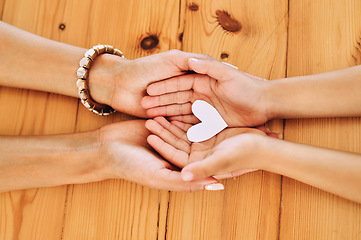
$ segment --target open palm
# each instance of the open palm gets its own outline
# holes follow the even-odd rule
[[[111,99],[109,104],[115,109],[128,114],[140,117],[147,117],[146,113],[144,109],[141,105],[141,100],[146,94],[146,88],[151,83],[177,76],[181,80],[188,69],[188,59],[191,57],[196,57],[201,58],[204,56],[200,54],[189,53],[176,50],[172,50],[133,60],[128,60],[120,59],[121,62],[115,66],[114,73],[114,86],[111,93]]]
[[[227,128],[212,138],[206,141],[197,143],[193,143],[187,140],[186,132],[191,125],[176,121],[170,123],[163,117],[158,117],[153,120],[148,120],[146,123],[146,128],[154,134],[148,137],[148,143],[160,154],[167,160],[178,167],[182,168],[193,162],[202,160],[212,154],[216,146],[227,139],[240,134],[251,133],[266,135],[265,131],[255,128]],[[239,175],[251,170],[243,170],[236,173],[231,173],[222,177],[227,177]]]
[[[134,120],[132,121],[121,122],[108,125],[101,128],[101,148],[100,150],[101,156],[109,170],[105,178],[121,178],[153,188],[180,191],[194,191],[204,189],[204,185],[216,182],[213,178],[208,178],[191,182],[184,182],[181,178],[180,172],[176,168],[156,154],[147,143],[146,139],[149,133],[144,126],[145,120]]]
[[[195,71],[199,74],[191,74],[180,77],[176,77],[156,83],[151,84],[147,89],[149,96],[144,97],[142,101],[142,106],[147,109],[147,113],[149,117],[164,116],[172,116],[168,119],[180,121],[187,123],[195,123],[198,121],[192,113],[191,108],[191,104],[197,100],[203,100],[214,106],[230,127],[249,126],[257,126],[263,124],[268,120],[267,111],[267,105],[263,91],[267,82],[262,79],[246,74],[216,60],[202,60],[195,63],[189,60],[188,63],[190,69]]]

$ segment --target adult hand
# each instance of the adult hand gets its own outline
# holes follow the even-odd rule
[[[213,105],[218,111],[230,127],[249,126],[257,126],[262,124],[269,120],[267,94],[266,87],[268,82],[264,80],[242,72],[227,64],[222,63],[210,57],[203,59],[193,58],[188,59],[188,70],[191,70],[199,74],[190,74],[180,77],[176,77],[159,82],[151,84],[147,89],[149,96],[144,97],[142,101],[142,106],[147,109],[147,113],[149,117],[164,116],[172,116],[169,120],[176,120],[188,123],[195,123],[199,121],[191,113],[191,103],[197,100],[204,100]]]
[[[106,166],[105,176],[102,178],[121,178],[147,186],[152,188],[179,191],[191,192],[205,189],[205,186],[217,182],[214,178],[207,178],[190,182],[186,182],[181,179],[181,174],[177,169],[154,152],[147,143],[146,139],[149,133],[144,127],[145,121],[141,120],[135,120],[131,121],[121,122],[104,126],[100,130],[100,158],[103,162],[102,165]]]
[[[277,134],[268,132],[264,127],[254,128],[227,128],[212,138],[206,141],[197,143],[193,143],[187,140],[186,132],[191,125],[176,121],[170,123],[163,117],[158,117],[153,120],[146,121],[146,128],[154,135],[150,135],[147,140],[152,147],[167,160],[180,168],[189,169],[196,169],[204,175],[213,176],[218,179],[233,177],[256,170],[254,160],[252,154],[256,150],[257,142],[248,140],[258,135],[276,137],[277,139]],[[217,156],[217,158],[207,166],[209,161],[203,159],[207,159],[213,156]],[[238,138],[245,139],[245,141],[241,143],[237,140]],[[239,159],[235,158],[238,156],[242,158]],[[197,174],[193,175],[198,178]],[[198,164],[194,165],[197,161]]]
[[[110,105],[115,109],[121,112],[140,117],[147,117],[145,110],[141,106],[141,100],[146,94],[146,89],[149,84],[155,82],[177,76],[181,81],[188,69],[188,58],[195,57],[202,59],[206,56],[199,54],[188,53],[176,50],[169,51],[133,60],[128,60],[109,54],[103,54],[96,59],[91,69],[89,77],[89,84],[90,92],[96,101]]]

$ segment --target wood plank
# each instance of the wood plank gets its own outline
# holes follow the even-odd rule
[[[0,20],[2,20],[3,11],[5,3],[5,0],[0,0]]]
[[[122,180],[112,180],[98,183],[71,186],[69,190],[62,237],[65,238],[86,239],[90,238],[99,239],[165,239],[166,226],[169,192],[155,190]],[[132,59],[168,50],[179,46],[178,36],[179,2],[163,0],[155,2],[146,0],[130,1],[107,0],[109,1],[93,1],[89,11],[88,24],[77,33],[81,39],[86,40],[86,47],[101,43],[111,44],[122,50],[128,59]],[[91,113],[80,105],[77,120],[76,131],[84,131],[97,128],[111,122],[131,119],[132,117],[118,113],[108,117],[101,118]],[[86,21],[79,18],[75,11],[78,7],[78,2],[68,1],[65,13],[67,25]],[[145,51],[141,46],[141,40],[154,34],[159,40],[159,44],[154,48]]]
[[[2,87],[0,96],[0,108],[8,114],[0,114],[0,120],[1,124],[0,133],[10,135],[31,135],[65,133],[74,132],[77,108],[77,100],[72,98],[46,93]],[[17,191],[0,195],[0,204],[6,215],[2,214],[0,222],[0,238],[5,239],[58,239],[61,234],[67,188],[66,186],[62,186],[55,188],[50,188],[32,189],[24,191]],[[60,40],[60,34],[68,35],[59,31],[58,26],[61,21],[63,5],[61,3],[64,1],[41,0],[15,0],[13,1],[7,1],[4,10],[3,21],[42,36],[56,40]],[[68,38],[71,43],[71,35],[63,38]]]
[[[309,1],[290,1],[288,61],[288,76],[314,74],[348,67],[361,64],[361,55],[359,46],[361,29],[361,1],[348,0],[344,1],[330,1],[326,0],[318,1],[307,0]],[[359,239],[361,230],[361,205],[333,195],[288,178],[284,178],[282,189],[283,189],[281,218],[280,239]],[[285,139],[291,141],[343,150],[361,153],[361,120],[357,118],[332,118],[329,119],[286,120],[285,128]]]
[[[183,38],[183,50],[188,51],[208,54],[220,60],[233,64],[243,71],[262,77],[272,79],[284,77],[286,66],[287,26],[287,1],[220,1],[199,0],[188,2],[187,6]],[[167,238],[174,239],[277,239],[280,196],[280,176],[260,171],[234,179],[223,181],[226,190],[222,192],[201,192],[192,194],[182,193],[171,193],[170,198],[167,229]],[[225,31],[216,19],[216,10],[223,10],[228,12],[230,16],[240,23],[242,27],[238,32]],[[272,125],[276,131],[282,132],[282,121]]]

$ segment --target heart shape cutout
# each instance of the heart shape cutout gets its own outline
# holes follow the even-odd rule
[[[187,136],[189,141],[194,142],[200,142],[205,141],[211,138],[216,135],[228,126],[227,124],[218,112],[213,106],[206,102],[202,100],[196,100],[192,105],[192,111],[195,116],[202,122],[189,128],[187,132]]]

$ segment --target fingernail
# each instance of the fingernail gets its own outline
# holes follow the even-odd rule
[[[223,62],[222,63],[224,64],[232,67],[236,69],[237,69],[239,68],[229,63]]]
[[[209,184],[205,186],[205,190],[212,191],[224,190],[224,188],[223,184],[219,183],[215,183],[213,184]]]
[[[186,171],[187,172],[182,172],[182,179],[185,181],[190,181],[194,179],[194,175],[190,172]]]
[[[200,60],[195,58],[190,58],[189,61],[196,62],[198,62]]]

